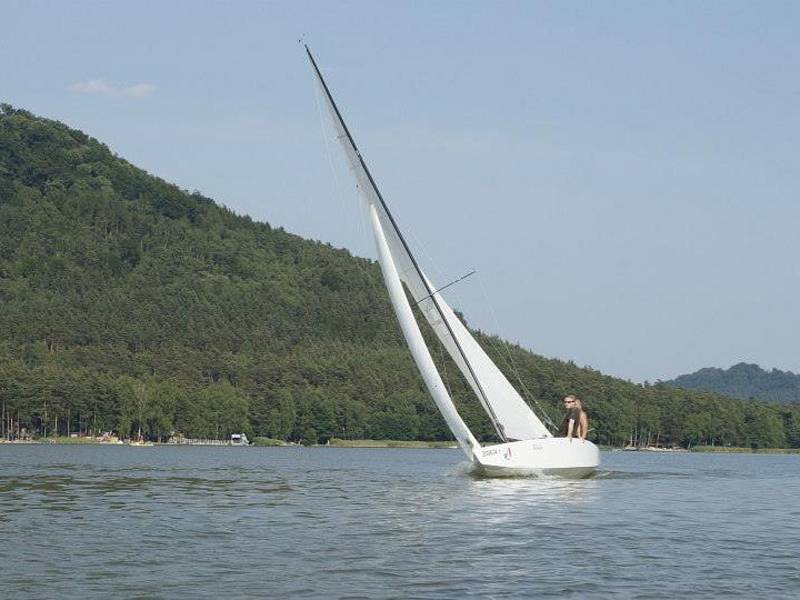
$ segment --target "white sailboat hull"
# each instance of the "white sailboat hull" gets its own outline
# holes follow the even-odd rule
[[[474,455],[476,468],[480,473],[492,476],[523,476],[552,475],[579,478],[591,475],[600,464],[600,456],[598,447],[591,442],[559,437],[552,437],[533,440],[517,441],[478,448]]]

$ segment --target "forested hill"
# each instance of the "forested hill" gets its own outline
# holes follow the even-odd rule
[[[690,374],[683,375],[665,383],[678,388],[717,392],[739,398],[753,398],[765,401],[780,403],[800,403],[800,374],[774,369],[767,371],[755,364],[739,363],[726,370],[717,368],[705,368]]]
[[[62,124],[2,104],[0,111],[0,397],[5,417],[36,433],[116,430],[128,436],[140,426],[149,438],[162,438],[175,429],[193,437],[221,437],[233,431],[308,442],[324,441],[333,436],[345,438],[447,439],[449,435],[418,377],[391,311],[376,263],[237,215],[198,194],[190,194],[131,165],[97,141]],[[503,369],[558,420],[558,399],[570,391],[584,397],[598,442],[622,444],[631,439],[681,445],[708,443],[756,446],[800,445],[799,410],[658,386],[640,386],[556,360],[545,359],[491,336],[478,337]],[[468,423],[480,437],[491,436],[490,425],[450,363],[436,350],[445,378]]]

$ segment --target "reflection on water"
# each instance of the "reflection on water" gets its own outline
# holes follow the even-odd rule
[[[597,483],[594,478],[588,478],[577,480],[566,479],[554,476],[540,476],[536,478],[482,478],[476,481],[475,493],[485,500],[506,506],[513,510],[524,510],[528,504],[534,502],[543,507],[551,506],[563,509],[565,504],[583,503],[591,500]]]
[[[145,451],[120,447],[1,446],[0,457],[0,590],[12,598],[133,596],[155,598],[189,595],[196,598],[240,597],[493,597],[572,594],[609,596],[758,595],[767,590],[774,596],[791,596],[800,581],[795,541],[800,538],[800,456],[605,454],[602,468],[590,479],[475,477],[457,450],[155,448]]]

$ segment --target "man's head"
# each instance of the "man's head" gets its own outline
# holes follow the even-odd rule
[[[573,395],[568,395],[563,399],[563,403],[565,408],[570,408],[574,406],[576,401],[576,397]]]

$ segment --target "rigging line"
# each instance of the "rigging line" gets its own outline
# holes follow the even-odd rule
[[[558,426],[553,422],[548,413],[526,386],[517,367],[507,343],[503,342],[503,346],[508,356],[508,360],[503,356],[501,351],[497,348],[497,344],[492,339],[493,336],[487,336],[487,338],[490,344],[509,367],[521,388],[526,401],[535,405],[538,409],[546,426],[550,428],[552,433],[558,430]],[[488,308],[494,325],[495,331],[500,331],[498,320],[483,283],[482,278],[477,278],[484,298],[484,303]]]
[[[476,273],[477,272],[474,268],[472,271],[466,274],[435,290],[429,295],[422,298],[414,303],[413,306],[416,306],[425,300],[440,292],[449,287],[463,280]]]
[[[341,214],[346,214],[347,209],[336,170],[333,163],[332,153],[330,148],[328,131],[325,126],[325,120],[323,115],[322,104],[320,100],[320,92],[315,84],[313,91],[317,109],[320,124],[320,128],[324,143],[326,153],[326,157],[332,176],[334,184],[334,194],[340,206]]]
[[[306,52],[340,124],[357,159],[384,211],[413,265],[423,285],[430,294],[430,286],[420,268],[381,194],[353,138],[349,131],[326,83],[307,45],[305,45]],[[431,296],[431,300],[448,332],[464,361],[489,413],[494,426],[502,441],[507,441],[502,424],[500,423],[476,374],[453,330],[435,296]]]
[[[341,215],[346,215],[353,204],[345,201],[337,171],[333,161],[329,138],[331,133],[325,125],[326,121],[323,114],[322,104],[320,100],[320,91],[317,85],[312,86],[320,124],[320,129],[326,152],[326,157],[332,176],[334,187],[334,194],[340,206]],[[363,211],[356,211],[355,219],[357,223],[357,236],[364,244],[365,249],[369,246]],[[363,264],[358,260],[358,268],[365,277],[372,291],[377,291],[377,286],[369,271],[369,267]],[[356,207],[362,202],[356,191]],[[348,233],[347,228],[343,224],[342,229],[344,235]]]
[[[438,359],[437,368],[441,374],[441,378],[450,397],[455,404],[455,397],[453,393],[453,388],[450,382],[450,376],[448,370],[448,363],[451,362],[456,366],[456,373],[459,373],[458,365],[455,365],[455,361],[448,353],[443,343],[441,341],[435,345],[438,352]],[[408,235],[413,241],[426,262],[439,279],[444,279],[444,273],[439,267],[439,265],[420,238],[411,231]],[[431,296],[427,296],[417,302],[411,303],[412,309],[416,307],[422,302]],[[463,279],[476,272],[476,270],[474,270],[460,279]],[[448,286],[444,286],[433,293],[437,293]],[[413,301],[413,295],[409,291],[409,295]],[[488,415],[491,420],[491,415]]]
[[[352,205],[359,206],[362,201],[356,188],[355,199],[357,203],[346,202],[342,191],[343,187],[340,182],[337,170],[333,161],[329,138],[331,134],[338,136],[335,131],[330,131],[325,125],[327,121],[324,117],[320,97],[321,93],[317,85],[313,85],[313,91],[319,119],[321,133],[325,147],[327,160],[333,178],[335,195],[340,204],[341,214],[346,215]],[[357,236],[362,243],[364,249],[369,248],[369,239],[366,228],[366,216],[363,211],[358,210],[354,213],[357,224]],[[378,287],[371,275],[369,267],[358,260],[359,269],[365,277],[372,291],[377,291]],[[343,233],[348,233],[343,225]],[[301,38],[298,42],[303,43]]]
[[[446,362],[447,358],[446,353],[444,347],[440,344],[438,344],[440,362],[441,366],[442,375],[443,375],[442,379],[444,383],[448,393],[452,400],[453,397],[452,390],[449,381],[447,371]]]
[[[334,194],[340,205],[341,209],[340,214],[347,216],[353,206],[358,207],[363,202],[356,187],[355,194],[355,203],[346,200],[334,161],[332,157],[333,153],[330,147],[330,137],[337,135],[335,131],[331,131],[330,126],[326,127],[327,121],[324,117],[319,88],[312,79],[314,96],[320,124],[320,129],[326,152],[326,157],[334,184]],[[384,289],[379,287],[373,276],[371,265],[360,257],[356,256],[357,269],[365,279],[369,288],[376,298]],[[370,247],[366,226],[366,216],[364,211],[355,210],[355,232],[356,238],[361,242],[363,250]],[[378,337],[372,341],[379,356],[384,356],[397,346],[388,343],[385,337]],[[376,389],[380,389],[380,380],[373,372],[370,377]],[[348,228],[344,223],[342,227],[343,234],[348,234]],[[353,221],[346,218],[345,221]]]
[[[420,238],[412,231],[407,234],[412,240],[428,266],[439,280],[444,279],[444,272],[439,267],[438,263]],[[442,378],[451,398],[453,398],[452,388],[447,378],[447,360],[450,359],[455,365],[455,360],[447,354],[444,344],[440,342],[437,345],[440,357],[440,363],[442,366]],[[426,296],[412,305],[413,308],[431,296]],[[462,278],[462,279],[467,277],[478,271],[474,270]],[[443,286],[433,293],[437,293],[448,286]],[[458,372],[458,365],[456,365],[456,372]],[[453,297],[458,297],[454,293]]]
[[[506,351],[509,355],[507,359],[492,340],[492,336],[486,336],[489,343],[508,370],[512,372],[523,391],[525,398],[529,404],[533,403],[542,415],[545,426],[550,428],[554,433],[558,429],[545,410],[524,384],[519,371],[507,346]],[[413,240],[428,264],[443,279],[443,273],[423,242],[412,231],[409,235]],[[495,329],[499,330],[496,317],[491,303],[482,282],[482,278],[477,278],[481,285],[481,291],[484,298],[484,303],[489,309],[495,324]],[[453,292],[451,298],[456,300],[457,305],[463,304],[458,299],[458,294]],[[474,270],[463,277],[464,279],[478,270]],[[438,294],[447,285],[434,292]],[[427,297],[419,300],[421,304]]]
[[[522,379],[521,374],[514,360],[513,355],[507,343],[503,342],[501,344],[504,348],[508,358],[504,357],[501,350],[496,347],[499,345],[492,341],[492,336],[487,336],[489,342],[492,346],[499,357],[503,359],[506,364],[514,375],[528,403],[533,403],[538,409],[546,426],[554,433],[558,430],[558,426],[551,419],[547,411],[538,400],[530,391]],[[482,292],[489,307],[490,313],[495,323],[495,329],[499,331],[499,326],[494,312],[484,288],[482,288]]]
[[[434,259],[434,255],[429,251],[425,242],[412,230],[406,233],[406,237],[412,242],[425,263],[429,273],[433,275],[437,281],[445,279],[445,274],[443,270],[439,268],[439,264]]]

